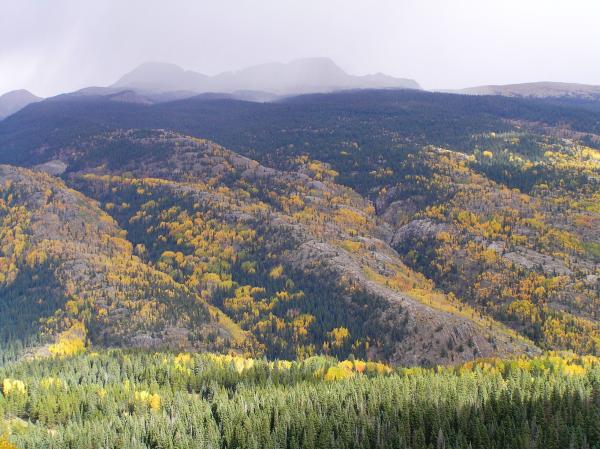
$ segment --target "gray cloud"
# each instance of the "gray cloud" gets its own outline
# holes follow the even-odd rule
[[[0,5],[0,92],[21,88],[46,96],[91,85],[107,85],[143,61],[172,62],[192,70],[210,74],[260,63],[314,56],[329,56],[351,74],[364,74],[382,71],[394,76],[416,78],[425,88],[453,88],[482,84],[548,80],[600,84],[600,29],[595,22],[600,15],[600,3],[593,0],[502,0],[363,0],[127,0],[1,0]]]

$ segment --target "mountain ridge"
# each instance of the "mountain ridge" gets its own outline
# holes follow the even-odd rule
[[[39,97],[24,89],[17,90],[11,91],[0,96],[0,121],[24,108],[28,105],[43,100],[43,98]]]
[[[533,98],[566,98],[590,100],[600,100],[600,85],[592,85],[575,83],[555,82],[542,81],[540,82],[533,82],[513,84],[491,85],[485,85],[453,90],[447,90],[444,92],[472,95],[496,95],[512,97]]]
[[[197,93],[214,92],[232,93],[236,91],[261,91],[281,95],[322,92],[344,89],[363,88],[401,88],[420,89],[419,85],[413,80],[392,77],[382,74],[355,76],[347,74],[329,58],[307,58],[292,61],[288,63],[269,63],[248,67],[240,70],[223,72],[214,76],[208,76],[193,71],[185,70],[174,64],[152,62],[142,64],[116,81],[110,88],[134,88],[144,90],[163,92],[189,90]]]

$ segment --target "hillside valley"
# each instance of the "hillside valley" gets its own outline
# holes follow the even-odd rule
[[[444,360],[466,360],[474,356],[536,351],[533,345],[475,310],[434,290],[430,281],[407,267],[388,243],[391,228],[373,217],[373,206],[351,190],[334,183],[335,172],[318,162],[301,160],[303,167],[294,173],[273,170],[208,142],[170,133],[129,131],[99,136],[84,145],[88,151],[78,163],[79,152],[61,154],[62,163],[79,165],[79,169],[64,176],[69,185],[97,200],[127,233],[129,241],[121,241],[134,255],[166,277],[165,281],[188,289],[189,293],[222,313],[259,341],[247,350],[274,356],[308,356],[322,351],[341,356],[354,354],[412,364],[429,364]],[[189,347],[188,341],[169,341],[171,332],[195,341],[183,325],[159,320],[152,332],[137,332],[130,336],[112,335],[113,320],[103,301],[93,298],[83,291],[79,302],[92,306],[92,315],[108,316],[103,325],[90,321],[90,340],[100,345],[167,346]],[[116,148],[135,148],[139,155],[117,169],[107,169],[106,157]],[[73,306],[70,319],[79,322],[85,321],[83,311]],[[221,344],[244,346],[229,336]],[[149,305],[146,316],[164,315]],[[53,315],[64,313],[59,306]]]
[[[555,99],[457,95],[405,90],[360,90],[297,96],[264,103],[211,95],[155,103],[134,92],[108,94],[90,89],[86,95],[68,95],[28,105],[0,123],[0,446],[13,447],[251,448],[454,447],[463,449],[595,447],[598,443],[600,347],[600,114],[586,104]]]
[[[477,357],[534,354],[549,348],[596,354],[598,343],[599,240],[597,118],[593,112],[548,101],[375,90],[302,96],[264,105],[228,99],[197,98],[151,105],[108,101],[102,97],[68,98],[34,104],[0,123],[0,162],[29,168],[4,168],[20,175],[24,187],[39,178],[52,189],[80,196],[89,213],[70,205],[68,215],[35,213],[33,230],[23,231],[23,248],[6,247],[3,265],[5,297],[27,298],[44,288],[23,281],[39,246],[55,300],[44,303],[25,335],[37,344],[54,345],[63,333],[76,328],[84,345],[226,350],[271,357],[302,358],[318,354],[359,357],[409,365],[456,363]],[[53,195],[40,204],[13,192],[12,176],[7,176],[5,207],[28,211],[56,207]],[[106,242],[115,241],[125,256],[117,256]],[[8,231],[16,218],[8,214],[4,226]],[[120,319],[141,323],[123,329]],[[5,334],[6,345],[13,340],[17,330]],[[79,220],[91,236],[71,224]],[[53,229],[45,237],[34,229]],[[48,236],[60,235],[60,246]]]
[[[496,1],[220,1],[202,0],[84,1],[5,1],[0,8],[0,449],[600,449],[600,61],[600,2]]]

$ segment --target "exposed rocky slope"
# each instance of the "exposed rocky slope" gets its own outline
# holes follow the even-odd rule
[[[598,210],[590,200],[600,180],[598,153],[594,150],[563,142],[562,153],[545,152],[548,162],[538,162],[538,169],[553,167],[561,172],[554,177],[547,172],[539,183],[529,194],[499,184],[472,170],[479,164],[491,164],[489,160],[495,157],[491,151],[470,161],[465,155],[434,148],[423,151],[413,166],[415,173],[427,168],[430,174],[428,179],[410,176],[406,183],[389,190],[379,202],[383,215],[395,227],[391,243],[403,256],[404,261],[436,282],[438,286],[480,307],[546,347],[565,347],[582,351],[594,351],[600,343],[597,316],[600,264],[598,256],[600,225]],[[513,154],[514,164],[526,164],[532,172],[535,166]],[[561,165],[553,165],[552,158],[560,157]]]

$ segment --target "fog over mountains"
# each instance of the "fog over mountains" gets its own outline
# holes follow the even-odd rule
[[[237,71],[231,71],[211,76],[184,69],[174,64],[158,62],[148,62],[142,64],[123,76],[112,85],[105,87],[92,86],[81,89],[75,92],[58,95],[49,99],[102,96],[112,101],[145,104],[158,103],[187,98],[202,94],[217,98],[234,98],[239,100],[265,102],[272,101],[282,97],[311,93],[323,93],[349,89],[421,89],[418,83],[412,79],[396,78],[382,73],[360,76],[349,75],[329,58],[307,58],[285,63],[270,63],[250,67]],[[29,104],[42,100],[24,89],[8,93],[0,97],[0,120],[15,113]]]
[[[381,73],[359,76],[348,74],[329,58],[304,58],[285,63],[270,63],[253,66],[236,71],[230,71],[211,76],[185,69],[175,64],[159,62],[145,62],[121,77],[112,85],[104,87],[93,86],[49,98],[49,100],[100,96],[111,101],[128,103],[149,104],[160,103],[202,95],[208,98],[228,98],[256,102],[269,102],[295,95],[332,92],[356,89],[405,89],[422,90],[416,80],[394,77]],[[554,82],[534,82],[518,84],[496,85],[485,85],[456,90],[440,90],[442,92],[466,95],[490,95],[531,98],[553,98],[563,100],[585,101],[595,104],[600,100],[600,86]],[[0,96],[0,121],[30,104],[44,100],[23,89],[10,92]]]
[[[287,63],[271,63],[254,66],[232,72],[226,72],[213,76],[209,76],[191,71],[187,71],[176,65],[152,62],[143,64],[121,78],[110,87],[129,88],[143,91],[158,92],[188,91],[198,93],[214,92],[229,93],[244,91],[257,91],[280,95],[289,95],[333,91],[343,89],[388,88],[400,88],[421,89],[416,81],[402,78],[396,78],[380,73],[372,75],[358,76],[349,75],[328,58],[311,58],[297,60]]]
[[[13,114],[29,104],[35,102],[43,100],[26,90],[25,89],[12,91],[0,96],[0,120],[1,120],[8,116]]]

